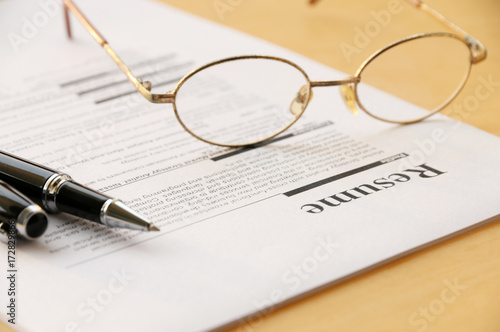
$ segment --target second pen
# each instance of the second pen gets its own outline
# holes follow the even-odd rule
[[[0,179],[10,184],[27,196],[49,213],[56,213],[63,212],[96,222],[109,227],[127,228],[144,231],[160,231],[156,227],[140,215],[129,208],[122,202],[86,187],[73,181],[70,176],[10,154],[0,151]]]

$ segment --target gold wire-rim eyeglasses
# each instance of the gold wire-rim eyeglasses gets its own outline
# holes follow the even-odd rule
[[[377,51],[364,61],[353,76],[338,80],[311,81],[305,71],[293,62],[279,57],[259,55],[246,55],[222,59],[209,63],[191,71],[177,82],[175,89],[164,94],[155,94],[151,92],[152,86],[151,82],[142,80],[136,77],[109,45],[105,38],[100,34],[71,0],[64,0],[63,3],[68,37],[72,38],[69,16],[70,11],[74,14],[84,27],[105,50],[142,96],[152,103],[169,103],[173,105],[175,116],[183,128],[193,136],[207,143],[227,147],[239,147],[252,145],[266,141],[278,135],[286,130],[298,120],[311,100],[313,87],[340,86],[342,97],[346,105],[353,113],[357,113],[358,108],[362,109],[367,114],[381,121],[399,124],[408,124],[421,121],[443,109],[456,97],[463,87],[470,73],[470,65],[478,63],[485,59],[487,52],[485,47],[476,39],[447,19],[441,14],[420,0],[407,0],[413,7],[421,10],[453,32],[454,33],[438,32],[416,34],[397,41]],[[177,93],[187,80],[198,73],[210,67],[233,61],[250,59],[264,59],[278,61],[290,65],[302,73],[307,83],[301,88],[294,101],[296,101],[295,110],[290,109],[295,116],[288,124],[272,134],[254,141],[236,144],[215,142],[199,136],[187,127],[179,115],[176,103]],[[422,39],[428,37],[449,37],[460,41],[467,46],[470,52],[469,66],[463,81],[457,90],[437,108],[418,118],[410,121],[397,121],[383,118],[374,114],[365,107],[358,96],[358,84],[361,80],[361,75],[367,66],[381,54],[397,46],[410,41]],[[311,5],[319,0],[310,0]]]

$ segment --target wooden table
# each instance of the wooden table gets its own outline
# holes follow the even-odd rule
[[[350,331],[407,331],[467,331],[500,332],[500,223],[496,222],[378,269],[279,310],[249,324],[241,326],[233,331]],[[363,0],[345,1],[323,0],[314,7],[309,7],[306,0],[208,0],[160,0],[163,2],[280,45],[347,73],[353,73],[362,61],[375,50],[402,37],[420,32],[447,30],[406,4],[404,0]],[[457,1],[449,0],[428,0],[429,4],[484,43],[488,50],[488,59],[472,68],[471,76],[464,90],[454,103],[462,105],[468,96],[474,96],[481,77],[487,79],[491,74],[493,82],[500,82],[500,4],[498,0]],[[394,4],[405,7],[400,13],[392,15],[390,23],[358,53],[346,58],[340,47],[342,42],[354,44],[355,28],[364,29],[367,23],[375,19],[370,12],[385,9]],[[500,86],[485,100],[481,100],[478,109],[468,113],[462,120],[500,137]],[[346,111],[345,116],[352,116]]]

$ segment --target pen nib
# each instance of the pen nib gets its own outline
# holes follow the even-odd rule
[[[159,231],[161,230],[152,224],[150,224],[148,228],[149,231]]]
[[[128,207],[122,202],[118,200],[113,200],[108,206],[102,215],[103,224],[107,225],[109,227],[125,228],[144,231],[159,231],[159,229],[152,224],[144,217],[134,211]]]

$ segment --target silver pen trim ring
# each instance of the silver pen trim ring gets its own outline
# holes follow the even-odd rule
[[[43,208],[47,211],[51,213],[56,213],[60,212],[56,205],[56,197],[62,185],[67,181],[72,180],[70,176],[65,174],[54,174],[48,178],[45,183],[42,192],[42,202]]]
[[[29,223],[31,218],[37,214],[41,214],[45,215],[45,213],[38,205],[34,204],[28,206],[22,210],[20,214],[18,215],[16,224],[16,228],[19,233],[20,234],[27,239],[33,240],[34,238],[29,235],[27,231],[28,223]]]
[[[103,205],[100,212],[100,219],[102,224],[108,227],[113,227],[112,225],[108,224],[108,209],[110,206],[110,205],[116,201],[118,201],[118,199],[115,199],[111,198],[107,200]]]

